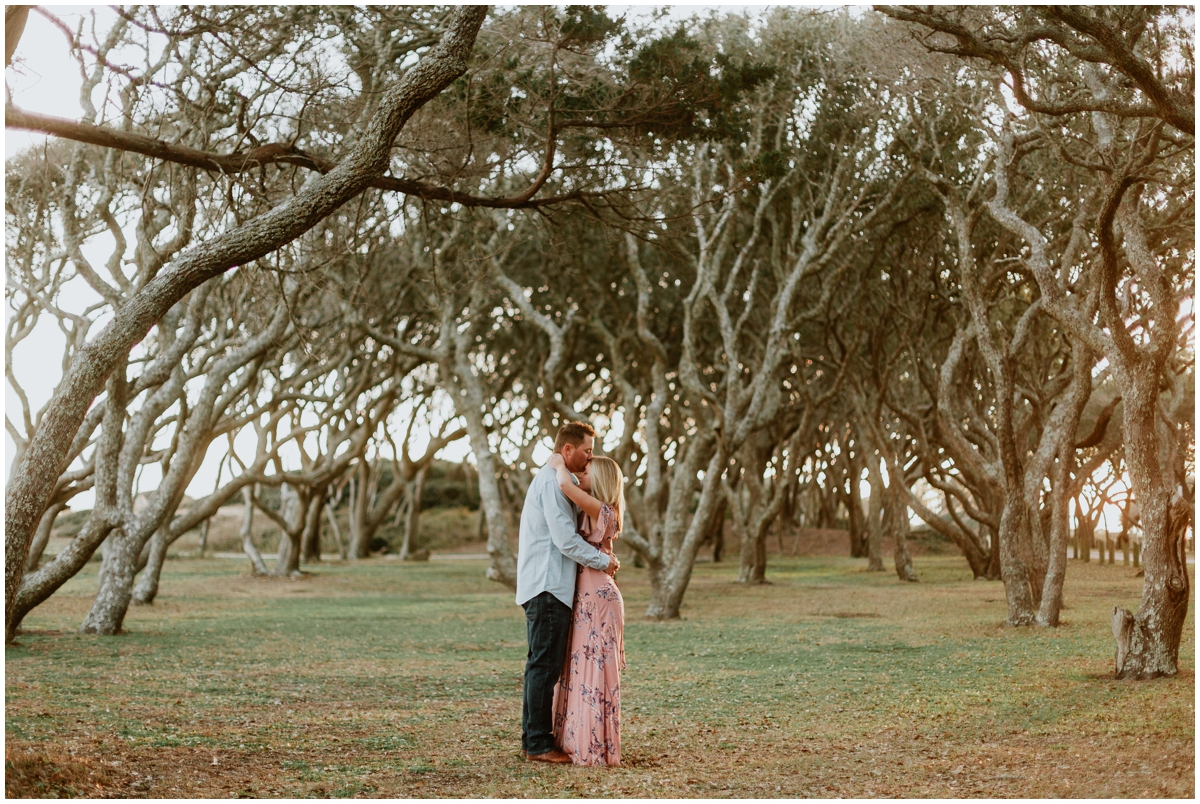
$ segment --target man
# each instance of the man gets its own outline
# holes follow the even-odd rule
[[[552,731],[553,690],[566,659],[578,563],[614,575],[620,563],[586,542],[577,532],[578,511],[558,487],[555,468],[544,466],[529,485],[520,521],[516,602],[526,610],[528,652],[525,672],[522,723],[522,751],[528,760],[565,764],[571,759],[555,747]],[[568,422],[558,431],[553,452],[561,455],[569,472],[582,472],[592,457],[595,431],[585,422]]]

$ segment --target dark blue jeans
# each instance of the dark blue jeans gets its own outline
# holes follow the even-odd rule
[[[532,756],[552,751],[555,747],[552,731],[553,689],[562,671],[569,639],[572,615],[572,609],[561,602],[549,592],[543,592],[522,605],[526,612],[528,651],[524,680],[522,723],[522,750]]]

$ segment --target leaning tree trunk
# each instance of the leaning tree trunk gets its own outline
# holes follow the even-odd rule
[[[1146,679],[1174,675],[1178,672],[1178,653],[1189,602],[1190,581],[1186,559],[1186,531],[1190,524],[1190,507],[1180,487],[1171,494],[1165,480],[1171,476],[1162,469],[1156,423],[1158,392],[1158,376],[1150,375],[1131,382],[1124,395],[1125,452],[1133,493],[1139,504],[1143,539],[1144,586],[1140,605],[1136,615],[1114,606],[1113,629],[1117,641],[1116,674],[1118,678]]]
[[[267,575],[268,571],[260,553],[252,538],[252,530],[254,514],[254,506],[253,499],[258,487],[254,484],[243,487],[244,514],[240,534],[242,538],[243,551],[249,558],[252,568],[252,575]]]
[[[1021,517],[1020,544],[1018,548],[1022,557],[1028,578],[1027,581],[1034,609],[1040,604],[1041,594],[1044,583],[1046,564],[1040,565],[1032,546],[1042,535],[1033,531],[1032,519],[1038,511],[1027,509]]]
[[[301,539],[306,518],[298,492],[288,482],[280,485],[280,517],[286,525],[280,528],[280,539],[278,544],[275,564],[270,573],[276,576],[288,577],[299,573],[301,554]]]
[[[717,510],[714,515],[709,531],[710,536],[706,540],[710,538],[712,543],[712,562],[717,563],[722,562],[724,549],[724,535],[727,503],[723,499],[718,505]]]
[[[320,562],[320,521],[318,517],[316,527],[312,527],[306,521],[305,526],[300,535],[300,560],[308,565]],[[309,508],[316,511],[320,514],[320,508]]]
[[[323,505],[324,511],[336,544],[341,559],[345,561],[348,557],[348,549],[343,537],[332,506],[328,502]]]
[[[917,578],[908,545],[907,537],[910,531],[910,525],[907,506],[901,493],[897,490],[890,489],[885,514],[885,521],[894,541],[894,562],[898,578],[902,581],[917,582]],[[902,482],[897,478],[890,478],[892,485]]]
[[[208,537],[211,519],[205,519],[201,524],[199,528],[199,534],[197,551],[199,558],[204,558],[207,548]]]
[[[737,530],[740,543],[738,584],[760,584],[765,582],[765,534],[760,534],[757,528],[743,524],[738,524]]]
[[[26,567],[26,573],[32,573],[37,569],[50,537],[58,515],[67,508],[67,503],[63,502],[51,506],[43,516],[39,523],[37,532],[31,545],[29,557]]]
[[[495,460],[489,446],[487,428],[483,420],[484,397],[479,378],[475,375],[467,359],[470,345],[469,330],[458,335],[455,353],[454,382],[462,392],[458,397],[462,402],[458,410],[466,420],[469,441],[477,465],[481,506],[486,517],[487,533],[487,551],[491,561],[485,577],[504,584],[515,590],[517,561],[509,541],[508,528],[503,507]]]
[[[731,519],[732,529],[739,545],[739,568],[737,582],[743,584],[757,583],[753,578],[755,566],[757,562],[757,530],[754,526],[754,518],[755,510],[760,502],[748,486],[748,479],[742,479],[742,485],[735,489],[726,488],[724,495],[732,515]],[[747,474],[754,469],[753,465],[747,465],[743,468]]]
[[[1076,470],[1076,430],[1083,411],[1092,392],[1091,370],[1095,363],[1093,355],[1080,345],[1075,345],[1073,357],[1074,362],[1072,386],[1056,411],[1050,415],[1048,426],[1059,429],[1059,444],[1048,471],[1038,466],[1036,475],[1049,474],[1050,490],[1046,495],[1035,495],[1050,500],[1045,512],[1035,512],[1044,520],[1040,530],[1048,534],[1047,563],[1044,574],[1036,621],[1038,625],[1057,628],[1062,607],[1063,589],[1067,565],[1067,549],[1070,536],[1069,516],[1071,479]]]
[[[869,457],[867,462],[869,479],[871,490],[866,525],[867,539],[868,571],[884,571],[882,559],[882,539],[884,507],[884,489],[882,477],[878,465],[878,459],[874,457]]]
[[[650,580],[658,582],[652,590],[651,599],[646,616],[651,619],[664,620],[678,619],[683,597],[690,582],[691,570],[686,561],[677,561],[668,567],[664,566],[661,572]]]
[[[427,470],[427,466],[421,468],[413,479],[408,485],[406,507],[404,512],[403,537],[400,553],[400,560],[407,560],[415,550],[419,532],[420,502],[424,487]]]
[[[12,613],[6,624],[6,641],[11,641],[24,616],[47,599],[59,588],[78,573],[112,532],[114,526],[113,521],[105,518],[102,511],[94,510],[76,537],[48,563],[26,577],[20,588]]]
[[[712,453],[706,466],[698,506],[690,522],[685,525],[682,507],[675,501],[668,508],[667,518],[663,525],[664,549],[659,570],[652,563],[651,584],[651,598],[646,617],[662,620],[678,619],[683,597],[689,584],[703,535],[712,524],[713,518],[723,495],[720,486],[720,477],[728,456],[719,448]],[[702,442],[697,441],[690,444],[689,451],[700,447]],[[687,468],[696,469],[689,453]],[[676,470],[686,473],[685,467]],[[708,450],[702,449],[699,456]]]
[[[301,549],[299,532],[293,534],[281,529],[279,545],[277,549],[276,560],[271,572],[272,575],[280,577],[288,577],[299,574]]]
[[[134,577],[137,571],[137,563],[143,541],[123,528],[117,528],[110,534],[105,546],[98,591],[92,606],[80,627],[80,632],[102,635],[115,635],[121,632],[124,617],[131,601]]]
[[[741,565],[739,569],[739,582],[747,584],[764,584],[769,583],[766,578],[767,555],[766,546],[767,538],[772,522],[780,516],[783,500],[782,490],[777,487],[772,489],[772,495],[765,504],[761,493],[751,496],[752,506],[741,556]],[[775,482],[782,482],[777,478]]]
[[[490,558],[490,564],[486,574],[488,579],[499,582],[516,589],[516,557],[509,542],[507,522],[504,513],[494,460],[486,442],[486,430],[480,420],[477,426],[469,429],[483,431],[478,435],[483,442],[482,448],[472,446],[479,468],[479,479],[481,503],[486,520],[487,537],[486,548]],[[477,436],[472,432],[470,441],[475,442]]]
[[[301,539],[302,561],[315,563],[321,560],[320,546],[321,538],[320,516],[324,503],[324,489],[314,489],[311,494],[305,514],[304,526]]]
[[[988,539],[989,551],[984,578],[991,581],[1002,580],[1000,553],[1000,544],[997,530],[985,524],[979,524],[980,532],[986,535]]]
[[[485,6],[460,7],[443,38],[383,94],[376,112],[346,158],[328,173],[306,185],[291,199],[226,233],[207,240],[182,253],[116,311],[107,327],[75,354],[14,472],[6,490],[5,521],[6,624],[11,621],[35,529],[47,508],[75,438],[87,412],[114,370],[128,359],[131,350],[180,299],[207,280],[240,265],[248,264],[295,240],[361,192],[387,170],[394,141],[412,115],[464,73],[479,30],[488,10]]]
[[[367,526],[369,512],[370,476],[369,465],[364,457],[360,457],[349,486],[348,519],[350,538],[348,553],[352,559],[366,559],[369,554],[369,546],[371,535]]]
[[[150,541],[146,564],[139,577],[132,593],[132,603],[138,605],[148,605],[153,603],[158,591],[161,571],[165,562],[168,547],[171,542],[166,523],[156,531]]]
[[[1035,621],[1032,594],[1029,585],[1029,577],[1021,554],[1019,543],[1025,506],[1018,486],[1016,490],[1008,494],[1001,515],[998,538],[1000,553],[1001,575],[1005,590],[1008,607],[1007,625],[1016,626],[1032,625]]]
[[[766,541],[769,526],[769,522],[760,527],[753,540],[754,549],[746,583],[751,584],[768,584],[765,574],[767,564]]]
[[[1095,527],[1099,519],[1093,518],[1091,510],[1086,515],[1081,512],[1081,508],[1076,504],[1077,525],[1074,536],[1077,547],[1078,557],[1086,563],[1090,562],[1090,555],[1093,544]]]
[[[1063,591],[1067,562],[1067,549],[1070,536],[1068,484],[1075,464],[1074,430],[1069,437],[1065,439],[1059,453],[1058,460],[1052,470],[1050,537],[1049,561],[1036,620],[1037,624],[1046,627],[1058,627],[1063,601]]]
[[[851,491],[843,497],[847,511],[847,524],[849,532],[850,550],[851,557],[856,558],[867,557],[868,553],[867,539],[864,530],[862,503],[858,486],[859,480],[851,474],[850,485]]]

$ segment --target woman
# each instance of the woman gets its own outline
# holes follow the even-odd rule
[[[614,580],[602,571],[580,566],[576,582],[572,627],[566,663],[555,691],[553,728],[556,743],[575,765],[620,765],[620,671],[625,665],[623,638],[624,613],[623,600]],[[563,492],[585,515],[580,535],[604,552],[612,555],[612,542],[620,533],[624,508],[623,477],[617,462],[605,457],[594,457],[579,477],[576,486],[560,455],[553,455],[551,461]]]

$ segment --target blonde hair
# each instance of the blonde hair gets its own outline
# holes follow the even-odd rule
[[[623,526],[623,515],[625,506],[624,485],[624,479],[619,465],[609,457],[597,456],[590,459],[589,472],[591,480],[591,492],[600,502],[605,503],[614,509],[617,517],[617,530],[621,530]]]

